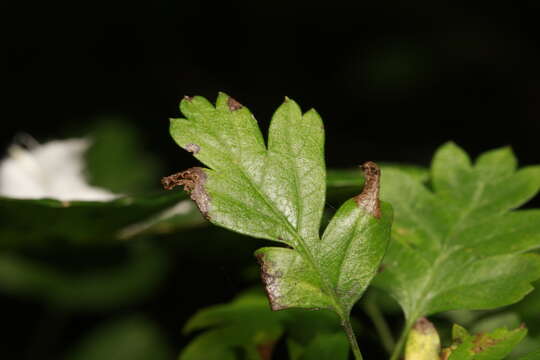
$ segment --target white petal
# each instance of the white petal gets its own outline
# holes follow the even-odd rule
[[[52,198],[64,201],[80,200],[95,201],[105,201],[113,199],[119,196],[106,190],[88,185],[84,176],[84,154],[90,144],[86,138],[51,141],[42,145],[34,146],[30,149],[26,149],[18,145],[12,145],[8,151],[9,156],[0,163],[0,195],[9,197],[30,199],[43,198]]]

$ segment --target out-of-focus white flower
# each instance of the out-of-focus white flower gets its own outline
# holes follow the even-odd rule
[[[8,156],[0,162],[0,195],[6,197],[28,199],[51,198],[63,201],[83,200],[88,201],[107,201],[119,197],[109,191],[96,187],[90,186],[87,182],[84,175],[84,160],[83,155],[90,145],[90,141],[86,139],[78,139],[56,140],[40,144],[28,136],[24,145],[16,144],[11,145],[8,150]]]

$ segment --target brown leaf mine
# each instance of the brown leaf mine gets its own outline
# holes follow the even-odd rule
[[[234,98],[230,97],[229,96],[227,103],[230,110],[231,111],[235,111],[242,108],[242,105],[237,101]]]
[[[362,207],[377,218],[381,217],[379,194],[380,180],[380,169],[376,163],[370,161],[362,164],[362,169],[364,173],[365,181],[364,187],[362,193],[355,197],[355,200],[358,206]]]
[[[280,296],[279,287],[278,285],[279,277],[283,275],[281,273],[276,274],[272,272],[269,265],[265,260],[265,255],[261,254],[256,254],[256,257],[260,265],[260,272],[261,278],[263,282],[265,291],[270,302],[271,310],[276,311],[288,308],[278,303],[278,299]]]
[[[166,190],[171,190],[177,186],[184,185],[184,190],[191,194],[190,195],[191,199],[195,201],[200,211],[204,217],[209,218],[208,214],[210,202],[210,198],[204,187],[207,179],[207,176],[203,169],[199,167],[194,167],[184,171],[162,178],[161,183]]]

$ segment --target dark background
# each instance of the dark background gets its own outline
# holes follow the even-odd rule
[[[1,82],[5,91],[0,112],[2,123],[0,146],[5,150],[18,132],[27,132],[40,141],[68,136],[103,116],[116,116],[130,119],[145,135],[142,146],[165,162],[164,176],[196,163],[188,154],[177,147],[168,134],[168,117],[179,117],[178,103],[183,95],[202,95],[214,100],[219,90],[227,92],[252,110],[265,130],[271,115],[286,95],[294,99],[306,110],[314,106],[325,120],[327,164],[332,167],[351,167],[367,160],[416,163],[427,166],[436,147],[452,139],[474,156],[490,148],[512,145],[522,165],[540,162],[537,139],[540,128],[540,37],[537,32],[539,9],[535,2],[506,3],[460,7],[425,1],[378,5],[373,2],[346,7],[336,2],[323,5],[274,2],[265,6],[255,3],[221,2],[218,6],[210,3],[157,0],[143,4],[78,2],[67,5],[22,3],[3,5],[4,25],[2,49],[7,60]],[[213,230],[204,239],[206,245],[219,236],[222,242],[209,260],[200,250],[178,251],[182,255],[165,283],[152,299],[139,306],[159,323],[176,351],[184,342],[179,335],[182,323],[199,307],[228,300],[246,283],[236,278],[245,266],[255,265],[250,253],[261,243],[249,242],[248,249],[221,262],[217,253],[233,254],[236,242],[243,243],[245,238],[225,239]],[[43,358],[63,351],[63,345],[77,338],[84,330],[110,315],[106,314],[80,315],[63,326],[62,334],[44,344],[26,333],[40,333],[40,322],[49,321],[39,303],[14,297],[3,301],[14,323],[10,348],[17,357],[33,354],[32,345],[37,341]],[[185,281],[197,265],[206,268],[186,285]]]
[[[3,47],[8,60],[2,82],[8,94],[0,111],[3,121],[1,143],[4,149],[18,130],[28,132],[40,140],[62,136],[68,128],[80,126],[98,115],[124,115],[144,130],[149,150],[168,160],[172,170],[189,160],[173,143],[167,132],[168,118],[180,116],[177,106],[181,96],[198,94],[214,99],[218,91],[225,91],[250,108],[264,127],[284,96],[292,97],[305,109],[315,107],[324,118],[327,131],[327,161],[330,166],[351,166],[366,160],[402,161],[427,164],[436,146],[453,139],[473,154],[498,146],[512,145],[523,164],[538,161],[536,137],[540,127],[540,50],[538,33],[538,6],[533,2],[520,2],[521,8],[508,2],[475,7],[458,7],[424,1],[412,1],[407,4],[342,6],[338,2],[323,5],[276,2],[265,6],[254,3],[211,3],[160,0],[147,2],[143,5],[112,3],[100,5],[94,2],[65,5],[20,3],[4,12],[9,22]]]

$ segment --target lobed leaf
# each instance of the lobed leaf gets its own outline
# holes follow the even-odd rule
[[[296,307],[333,309],[344,319],[376,273],[389,241],[392,212],[390,206],[379,201],[379,168],[373,163],[365,163],[366,184],[362,193],[344,204],[338,211],[320,239],[320,226],[325,200],[324,130],[321,118],[313,109],[303,114],[294,100],[286,99],[273,115],[266,148],[256,122],[249,110],[227,95],[220,92],[215,107],[203,97],[186,97],[179,106],[187,119],[171,119],[171,135],[180,146],[188,151],[210,168],[195,168],[164,178],[163,182],[166,189],[183,184],[201,211],[212,223],[246,235],[285,243],[288,247],[266,247],[255,252],[262,269],[262,276],[273,310]]]
[[[401,171],[389,169],[385,174],[382,185],[382,197],[394,205],[396,216],[392,234],[393,239],[375,284],[392,295],[401,304],[410,325],[420,317],[449,310],[466,309],[489,309],[516,303],[532,290],[531,282],[540,277],[540,257],[535,254],[523,254],[528,251],[540,247],[540,212],[536,210],[514,210],[534,196],[540,188],[540,166],[530,166],[516,171],[516,159],[508,148],[494,150],[481,155],[473,165],[467,154],[453,143],[447,143],[436,152],[431,169],[431,188]]]

